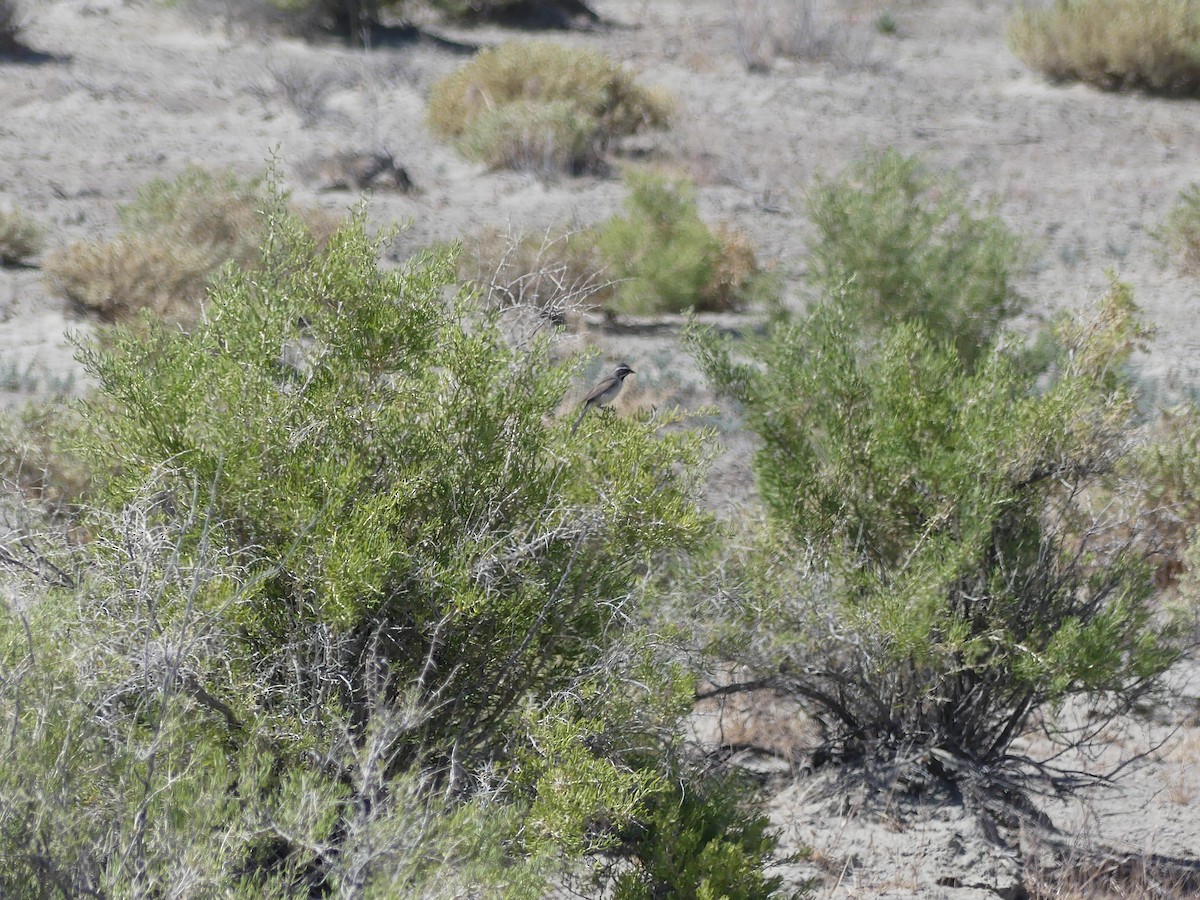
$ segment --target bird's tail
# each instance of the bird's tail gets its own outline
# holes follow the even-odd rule
[[[582,408],[580,413],[574,423],[570,433],[572,436],[576,432],[583,419],[586,415],[588,410],[588,405],[585,403]]]

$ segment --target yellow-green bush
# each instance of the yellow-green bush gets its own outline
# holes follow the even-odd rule
[[[1024,7],[1016,13],[1009,32],[1011,48],[1025,63],[1057,80],[1082,80],[1105,89],[1133,88],[1174,95],[1195,95],[1200,92],[1200,3],[1195,0],[1059,0],[1047,8]]]
[[[626,215],[614,217],[598,227],[597,240],[602,255],[619,284],[610,307],[619,312],[642,313],[669,311],[731,309],[747,298],[761,275],[755,256],[745,236],[725,225],[712,229],[700,218],[692,185],[685,179],[674,179],[654,174],[635,174],[630,177],[631,192],[626,204]]]
[[[736,342],[709,331],[692,332],[696,356],[719,393],[739,403],[747,428],[762,439],[754,460],[757,484],[778,543],[749,558],[741,577],[723,563],[721,602],[708,607],[744,650],[733,657],[782,693],[798,698],[823,732],[825,749],[845,762],[912,773],[895,783],[950,780],[975,791],[993,779],[1007,798],[1054,771],[1013,745],[1032,717],[1073,697],[1089,704],[1096,731],[1150,688],[1186,645],[1180,629],[1157,615],[1148,560],[1135,541],[1115,538],[1125,528],[1141,528],[1119,505],[1095,502],[1128,450],[1136,410],[1132,390],[1117,376],[1144,333],[1127,287],[1114,283],[1091,322],[1060,326],[1053,377],[1031,370],[1021,348],[1002,342],[987,346],[969,367],[950,343],[918,318],[866,329],[858,310],[837,293],[798,316],[780,316],[760,335]],[[1092,738],[1078,733],[1057,739],[1082,746]]]
[[[91,485],[92,473],[84,461],[69,449],[72,438],[79,430],[80,419],[76,406],[63,401],[52,403],[30,403],[22,409],[0,415],[0,480],[8,491],[17,493],[34,502],[52,515],[67,513],[83,499]]]
[[[542,171],[579,171],[597,167],[613,140],[652,127],[664,127],[671,107],[665,96],[640,86],[629,71],[602,54],[588,49],[572,49],[546,42],[512,42],[479,53],[472,61],[434,86],[429,103],[428,119],[436,134],[454,141],[464,154],[493,166]]]
[[[22,263],[40,251],[42,244],[43,232],[40,226],[21,210],[0,210],[0,264],[11,265]]]
[[[142,187],[134,201],[120,210],[123,232],[114,240],[81,242],[57,251],[46,260],[45,270],[52,287],[77,304],[109,320],[129,319],[144,309],[170,320],[188,322],[197,315],[208,279],[227,261],[248,264],[256,258],[265,232],[259,213],[265,197],[261,180],[242,181],[230,172],[216,173],[191,166],[174,180],[157,179]],[[320,241],[332,231],[333,218],[315,212],[305,215]]]
[[[819,233],[811,248],[810,272],[826,293],[839,295],[865,330],[879,331],[906,320],[920,320],[935,339],[951,341],[964,361],[970,363],[994,341],[1004,324],[1022,311],[1026,303],[1013,284],[1027,258],[1020,239],[1002,221],[993,206],[972,201],[963,185],[949,175],[928,170],[918,159],[889,150],[860,161],[834,179],[819,178],[808,195],[809,214]]]
[[[1178,259],[1182,267],[1189,272],[1200,273],[1200,183],[1194,183],[1181,193],[1179,200],[1169,213],[1163,225],[1157,232],[1157,236]]]

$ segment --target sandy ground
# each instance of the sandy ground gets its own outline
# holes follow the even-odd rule
[[[748,73],[739,54],[734,16],[752,32],[769,0],[595,0],[594,7],[614,26],[594,33],[554,34],[555,41],[603,49],[677,95],[679,113],[670,132],[638,141],[638,149],[693,174],[705,217],[734,223],[750,236],[762,259],[778,269],[793,300],[804,298],[805,248],[813,233],[804,213],[804,190],[817,173],[834,174],[869,149],[892,146],[957,173],[979,199],[994,198],[1004,219],[1031,242],[1038,260],[1021,284],[1039,317],[1075,309],[1098,296],[1111,269],[1129,282],[1160,337],[1139,364],[1146,382],[1166,392],[1194,386],[1200,375],[1199,285],[1162,258],[1152,233],[1184,187],[1199,177],[1200,105],[1051,84],[1024,69],[1005,47],[1008,0],[857,0],[775,3],[780,31],[801,8],[812,9],[827,53],[823,59],[776,59],[768,72]],[[409,222],[396,254],[491,226],[537,229],[568,223],[590,224],[618,210],[625,192],[618,177],[541,180],[530,175],[485,171],[430,136],[422,115],[428,88],[464,57],[430,45],[354,50],[287,39],[219,13],[237,0],[203,0],[207,15],[152,0],[28,0],[24,39],[42,55],[25,63],[0,59],[0,205],[20,207],[48,228],[48,249],[116,233],[116,208],[152,177],[172,177],[189,163],[257,175],[274,156],[300,203],[338,210],[359,202],[351,193],[322,191],[306,170],[308,160],[340,151],[390,151],[420,189],[415,195],[378,193],[368,214],[378,225]],[[791,844],[816,846],[826,895],[965,897],[1004,895],[1005,862],[966,845],[953,814],[932,809],[903,827],[813,802],[804,783],[778,795],[772,813]],[[1152,722],[1128,722],[1141,735],[1113,737],[1114,748],[1127,750],[1168,739],[1151,764],[1087,805],[1056,808],[1054,817],[1104,841],[1171,855],[1187,855],[1200,845],[1200,735],[1195,726],[1196,680],[1180,676],[1174,702]],[[36,268],[0,269],[0,404],[82,386],[69,333],[86,334],[90,326],[49,292]],[[595,367],[626,360],[638,371],[624,403],[710,401],[670,331],[594,328],[583,340],[601,349]],[[749,439],[733,429],[709,489],[719,500],[746,494]],[[485,44],[520,35],[496,29],[466,32],[442,29],[446,35]],[[896,35],[882,34],[873,23],[886,6],[899,26]]]

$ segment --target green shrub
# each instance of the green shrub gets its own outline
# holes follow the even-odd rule
[[[1182,192],[1177,203],[1171,210],[1162,226],[1157,232],[1157,236],[1178,259],[1185,270],[1194,273],[1200,272],[1200,183],[1194,183]]]
[[[0,265],[14,265],[26,262],[28,258],[40,252],[43,242],[43,229],[27,215],[19,210],[0,210]]]
[[[634,604],[657,557],[685,552],[706,536],[708,519],[694,508],[703,436],[661,429],[673,418],[616,418],[603,430],[572,431],[556,417],[570,378],[543,338],[519,347],[506,343],[498,310],[482,312],[470,294],[450,295],[455,263],[445,254],[414,260],[401,270],[385,271],[359,217],[321,248],[274,197],[263,236],[263,259],[250,271],[228,267],[211,289],[208,312],[189,334],[154,322],[137,332],[119,328],[86,361],[100,388],[82,443],[98,474],[89,550],[103,571],[152,538],[173,534],[165,559],[187,570],[173,602],[158,607],[148,628],[182,629],[188,676],[172,683],[203,709],[216,744],[249,745],[272,774],[263,801],[311,818],[263,832],[245,848],[258,875],[339,887],[358,830],[385,826],[355,817],[386,808],[397,781],[422,785],[428,799],[490,795],[508,831],[495,843],[505,854],[534,861],[558,848],[577,853],[607,844],[662,777],[625,759],[669,734],[691,689],[647,650],[634,650]],[[327,799],[314,806],[286,800],[290,781],[323,786]],[[157,558],[122,570],[153,574],[165,564]],[[388,869],[371,857],[362,877]]]
[[[712,773],[681,778],[652,796],[644,811],[626,834],[621,851],[637,860],[637,865],[619,873],[613,881],[613,900],[650,900],[684,893],[699,900],[766,900],[779,895],[783,878],[764,875],[763,868],[773,862],[777,842],[770,830],[767,817],[748,808],[746,798],[756,790],[746,779]]]
[[[1194,0],[1057,0],[1049,7],[1025,7],[1017,11],[1010,27],[1009,42],[1017,56],[1028,65],[1057,80],[1081,80],[1105,89],[1135,88],[1165,94],[1195,96],[1200,90],[1200,5]]]
[[[626,216],[615,217],[597,227],[597,245],[618,285],[615,296],[608,305],[616,311],[634,314],[669,311],[730,309],[748,298],[761,282],[755,254],[742,234],[727,228],[711,229],[699,216],[691,182],[650,174],[631,174]]]
[[[511,42],[479,53],[469,64],[437,83],[431,92],[428,115],[432,129],[441,137],[453,140],[464,154],[493,166],[543,171],[580,171],[598,167],[613,141],[649,127],[664,127],[670,107],[665,98],[638,85],[629,71],[600,53],[585,49],[571,49],[546,42]]]
[[[0,415],[0,478],[6,487],[37,503],[45,510],[55,516],[65,514],[78,506],[88,493],[92,477],[89,468],[79,456],[70,449],[73,438],[80,429],[79,415],[74,406],[62,401],[41,403],[30,403],[20,409]]]
[[[128,320],[145,310],[170,321],[190,323],[198,314],[207,283],[226,261],[245,265],[255,259],[264,234],[258,212],[266,198],[261,180],[243,181],[231,173],[214,173],[192,166],[172,181],[156,179],[140,189],[135,200],[120,210],[122,233],[112,241],[78,243],[49,256],[44,267],[52,286],[74,302],[109,321]],[[311,212],[306,216],[316,231],[327,236],[332,227],[330,218]]]
[[[381,714],[358,739],[336,735],[303,765],[283,765],[271,735],[243,716],[247,706],[221,677],[237,650],[236,628],[219,614],[247,600],[253,581],[226,550],[210,540],[189,553],[189,529],[211,536],[204,508],[168,513],[152,486],[101,530],[83,581],[49,594],[28,615],[0,606],[0,717],[7,738],[0,759],[0,893],[31,898],[152,895],[299,898],[327,888],[342,896],[462,897],[468,894],[535,898],[543,895],[549,859],[529,853],[524,861],[509,850],[521,807],[481,797],[452,804],[419,771],[388,778],[384,748],[403,721]],[[27,598],[44,592],[26,582]]]
[[[971,785],[1039,770],[1012,748],[1034,711],[1086,696],[1096,723],[1143,693],[1176,657],[1175,631],[1155,618],[1149,567],[1129,534],[1137,519],[1118,517],[1119,504],[1090,503],[1113,489],[1110,480],[1128,449],[1135,404],[1116,372],[1142,335],[1127,287],[1114,285],[1094,322],[1061,329],[1057,374],[1044,385],[1017,353],[985,349],[966,370],[954,349],[913,320],[866,339],[856,311],[839,302],[823,303],[800,320],[779,319],[762,339],[738,347],[703,332],[693,338],[697,355],[717,390],[741,403],[747,424],[764,442],[754,461],[758,487],[778,534],[723,589],[717,613],[749,629],[741,644],[767,682],[807,706],[826,732],[828,753],[866,765],[894,765]]]
[[[809,212],[819,234],[812,251],[813,271],[820,287],[828,294],[843,293],[845,307],[869,329],[878,330],[909,320],[920,321],[934,339],[952,341],[963,361],[971,362],[989,346],[1002,324],[1022,310],[1024,302],[1011,283],[1024,257],[1018,239],[993,212],[975,208],[955,181],[928,173],[917,160],[889,150],[858,165],[837,180],[817,182],[809,197]]]
[[[709,227],[699,216],[691,183],[651,174],[633,175],[626,215],[614,217],[590,229],[513,236],[497,231],[486,231],[467,241],[459,268],[460,276],[479,285],[489,302],[500,307],[532,307],[561,324],[567,315],[583,306],[599,306],[613,312],[637,314],[690,310],[727,310],[764,294],[771,288],[745,235],[727,226]]]

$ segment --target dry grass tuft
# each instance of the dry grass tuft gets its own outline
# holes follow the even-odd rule
[[[779,57],[819,63],[830,62],[844,68],[861,68],[869,65],[873,34],[851,24],[853,9],[829,0],[738,0],[732,6],[729,17],[735,47],[746,69],[751,72],[768,72]]]
[[[1164,864],[1148,855],[1120,855],[1092,853],[1045,868],[1030,867],[1026,877],[1027,896],[1033,900],[1180,900],[1196,896],[1197,883],[1194,875],[1181,871],[1171,871],[1175,867]]]
[[[140,310],[148,310],[164,318],[173,320],[187,317],[198,308],[209,276],[221,265],[220,253],[210,247],[189,246],[173,236],[138,235],[119,237],[111,241],[79,242],[56,252],[47,260],[45,268],[54,288],[76,304],[108,321],[127,319]]]
[[[479,53],[472,61],[434,86],[429,103],[429,121],[436,134],[454,141],[463,153],[490,165],[544,173],[579,172],[598,168],[613,140],[647,129],[666,126],[671,102],[663,95],[640,86],[625,68],[602,54],[586,49],[571,49],[546,42],[513,42]]]
[[[44,267],[52,287],[78,305],[108,321],[129,320],[144,309],[171,321],[187,323],[196,317],[209,280],[227,261],[247,265],[257,257],[263,234],[261,184],[256,180],[243,182],[231,173],[214,173],[191,166],[173,181],[155,180],[141,189],[135,201],[121,210],[122,234],[110,241],[76,243],[49,256]],[[318,238],[327,238],[337,223],[324,213],[311,212],[304,216]]]
[[[1200,96],[1200,4],[1194,0],[1059,0],[1047,8],[1025,7],[1017,12],[1010,27],[1009,39],[1013,50],[1026,64],[1057,80],[1080,80],[1107,90],[1139,89],[1162,94],[1184,96]]]
[[[11,210],[0,210],[0,264],[7,265],[23,264],[28,258],[37,254],[41,250],[43,241],[43,229],[27,215],[18,209]]]
[[[605,304],[614,294],[614,284],[604,276],[606,267],[598,253],[593,235],[585,230],[564,230],[528,233],[488,229],[465,242],[458,263],[459,276],[478,285],[488,305],[504,309],[529,308],[556,324],[565,324],[574,313]]]

